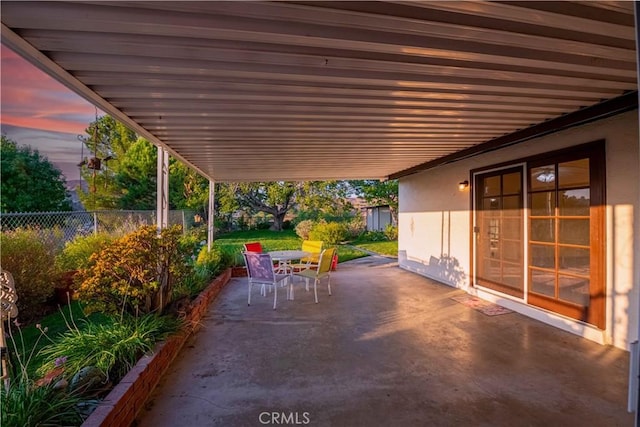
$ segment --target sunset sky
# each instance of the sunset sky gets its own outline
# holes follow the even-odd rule
[[[81,143],[78,139],[78,135],[85,135],[84,131],[95,118],[96,111],[94,106],[28,62],[5,46],[1,44],[0,93],[0,124],[2,134],[22,145],[28,145],[38,150],[60,169],[68,181],[80,179],[77,165],[81,157]],[[99,115],[104,114],[98,110]]]

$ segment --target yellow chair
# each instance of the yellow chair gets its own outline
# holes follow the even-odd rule
[[[299,263],[292,264],[293,272],[297,272],[312,268],[317,268],[322,250],[323,241],[303,240],[301,250],[307,252],[311,254],[310,256],[301,258]]]
[[[293,274],[294,275],[305,278],[306,286],[306,290],[309,291],[309,280],[314,279],[314,289],[315,303],[318,303],[317,286],[321,279],[327,277],[328,281],[327,282],[329,296],[332,295],[330,282],[331,266],[336,249],[334,248],[327,248],[321,252],[319,259],[319,263],[316,269],[307,269]],[[292,301],[294,298],[293,285],[293,281],[290,281],[289,297]]]

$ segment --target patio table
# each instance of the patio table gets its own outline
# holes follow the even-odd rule
[[[293,273],[291,266],[291,261],[300,259],[311,255],[311,253],[305,251],[299,250],[282,250],[278,251],[272,251],[268,252],[272,259],[279,263],[279,268],[283,269],[285,274],[289,274],[292,275]]]
[[[288,274],[289,289],[287,293],[287,299],[293,299],[293,269],[290,263],[294,260],[298,260],[302,258],[310,256],[310,252],[299,250],[282,250],[278,251],[272,251],[268,252],[272,259],[273,260],[278,262],[278,270],[281,270],[284,274]]]

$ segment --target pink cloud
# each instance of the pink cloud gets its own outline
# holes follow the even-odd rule
[[[24,117],[9,115],[3,112],[1,119],[1,123],[5,125],[9,125],[26,128],[76,134],[83,134],[88,124],[88,122],[77,121],[75,122],[67,120],[63,121],[54,117],[53,118],[43,117]]]
[[[1,81],[2,85],[1,102],[2,114],[0,118],[0,123],[34,129],[59,132],[76,133],[82,133],[89,123],[95,120],[95,107],[6,47],[1,45],[0,54],[2,65]]]

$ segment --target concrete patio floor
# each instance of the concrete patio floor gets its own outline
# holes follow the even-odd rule
[[[200,331],[191,338],[161,382],[137,422],[138,427],[302,425],[327,426],[633,426],[633,416],[626,411],[628,352],[594,343],[514,313],[490,317],[450,299],[464,293],[398,268],[392,261],[379,257],[369,257],[340,264],[332,279],[333,296],[327,296],[326,284],[319,288],[319,304],[298,284],[295,301],[287,301],[281,289],[277,311],[272,310],[272,299],[261,297],[256,286],[248,308],[246,278],[234,278],[211,306]]]

